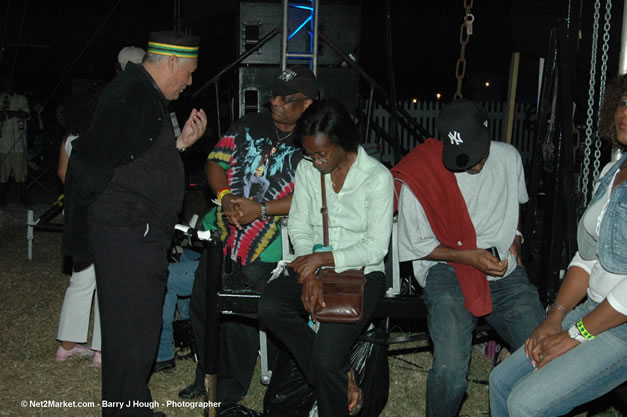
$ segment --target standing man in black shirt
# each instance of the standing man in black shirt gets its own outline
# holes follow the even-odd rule
[[[150,390],[147,385],[157,348],[161,323],[161,312],[167,277],[167,252],[182,203],[184,190],[184,171],[178,152],[194,144],[205,132],[207,121],[204,111],[193,109],[180,134],[176,136],[167,110],[168,102],[177,99],[183,90],[192,83],[192,74],[197,66],[199,37],[176,32],[152,32],[150,36],[147,52],[141,65],[129,64],[107,87],[99,103],[90,129],[75,142],[66,179],[66,203],[64,239],[64,251],[73,258],[74,268],[79,269],[90,261],[95,263],[102,329],[102,380],[103,416],[163,416],[152,411]]]

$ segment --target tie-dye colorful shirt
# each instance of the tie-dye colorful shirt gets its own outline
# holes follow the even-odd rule
[[[256,201],[266,202],[283,198],[293,192],[295,171],[302,157],[301,149],[294,146],[293,136],[279,142],[276,129],[269,113],[251,113],[236,121],[215,146],[207,159],[218,163],[226,170],[228,183],[232,193],[238,196],[251,197]],[[246,265],[258,259],[268,262],[280,261],[281,253],[280,233],[277,222],[281,216],[269,216],[266,222],[258,219],[238,230],[226,221],[219,206],[216,213],[215,224],[222,232],[221,237],[225,247],[231,247],[232,258],[241,257],[242,264]]]

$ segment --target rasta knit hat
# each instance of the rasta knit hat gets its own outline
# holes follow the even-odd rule
[[[150,54],[167,55],[173,55],[182,58],[197,58],[198,56],[200,38],[197,36],[187,34],[182,32],[170,31],[160,31],[156,32],[150,32],[149,37],[148,48],[147,52]]]

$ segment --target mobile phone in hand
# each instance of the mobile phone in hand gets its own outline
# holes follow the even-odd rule
[[[487,250],[500,261],[501,259],[498,251],[496,247],[490,247],[492,248],[488,248]]]

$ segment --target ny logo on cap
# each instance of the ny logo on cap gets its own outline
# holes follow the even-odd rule
[[[448,136],[451,142],[451,144],[458,145],[462,144],[464,142],[463,141],[459,133],[455,131],[453,131],[448,133]]]
[[[279,79],[285,82],[289,82],[289,81],[297,76],[297,73],[294,71],[290,69],[286,69],[279,77]]]

